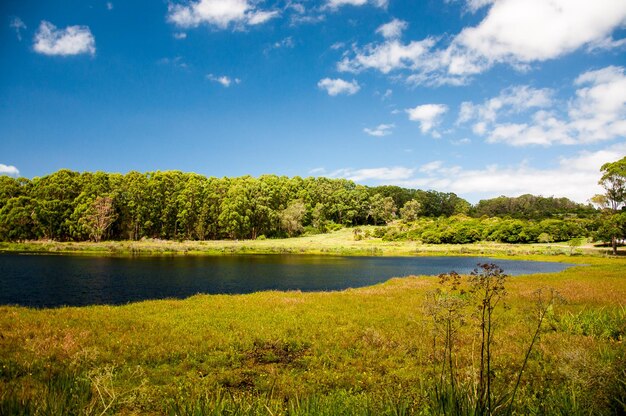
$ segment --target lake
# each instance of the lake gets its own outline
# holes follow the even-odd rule
[[[328,291],[367,286],[385,281],[392,277],[401,277],[411,275],[436,275],[454,270],[460,273],[468,273],[479,263],[496,263],[511,275],[562,271],[571,264],[492,259],[487,257],[344,257],[297,255],[270,255],[123,257],[48,255],[0,254],[0,304],[11,304],[35,307],[80,306],[98,304],[120,304],[148,299],[183,298],[199,293],[216,294],[237,294],[268,290]]]

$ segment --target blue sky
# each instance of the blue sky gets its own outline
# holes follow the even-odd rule
[[[408,187],[453,192],[475,203],[480,198],[528,193],[569,197],[582,203],[598,191],[599,166],[626,156],[626,1],[617,0],[478,0],[419,1],[379,0],[266,1],[248,0],[136,1],[69,0],[52,2],[4,0],[0,6],[0,173],[16,176],[38,177],[62,169],[119,172],[177,169],[211,176],[282,175],[345,177],[366,185],[393,184]]]

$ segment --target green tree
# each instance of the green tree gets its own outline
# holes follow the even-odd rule
[[[381,223],[389,223],[395,218],[397,209],[394,201],[392,197],[384,197],[379,194],[374,194],[370,199],[370,206],[368,211],[368,215],[371,219],[375,226]]]
[[[625,236],[620,230],[621,217],[619,213],[624,207],[626,203],[626,157],[615,162],[605,163],[601,168],[602,176],[599,183],[605,190],[604,194],[600,196],[595,196],[592,201],[601,205],[605,212],[602,229],[604,232],[599,234],[610,234],[611,243],[613,254],[617,255],[617,240]]]
[[[304,228],[303,223],[306,213],[306,205],[300,200],[293,200],[288,206],[288,207],[281,211],[280,218],[281,228],[291,237],[302,233]]]
[[[36,215],[35,211],[37,205],[36,201],[32,198],[24,196],[19,196],[8,200],[6,204],[0,210],[0,237],[2,240],[19,241],[37,238],[35,231],[36,227]]]
[[[91,239],[96,242],[99,242],[113,223],[117,217],[115,210],[113,198],[106,196],[98,196],[90,203],[88,208],[83,214],[79,221],[87,231]]]
[[[400,215],[403,221],[410,222],[415,221],[418,219],[421,212],[421,205],[418,200],[413,199],[406,202],[403,207],[399,209]]]

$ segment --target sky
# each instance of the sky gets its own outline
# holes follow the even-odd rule
[[[472,202],[501,195],[516,196],[527,193],[569,198],[582,203],[603,190],[597,185],[601,165],[626,156],[626,1],[622,0],[176,0],[62,0],[56,1],[2,0],[0,12],[0,174],[32,178],[63,169],[112,172],[178,170],[217,177],[267,174],[345,178],[370,186],[389,184],[454,193]]]

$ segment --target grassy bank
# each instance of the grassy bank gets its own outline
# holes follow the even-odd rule
[[[108,241],[97,243],[85,242],[32,241],[17,243],[0,242],[0,251],[11,252],[38,252],[131,255],[158,255],[162,254],[185,255],[253,254],[285,254],[376,255],[481,255],[560,255],[574,253],[590,255],[604,255],[610,251],[606,248],[597,248],[589,243],[574,249],[565,243],[535,244],[511,244],[491,242],[484,242],[472,244],[424,244],[407,241],[390,242],[371,237],[365,238],[355,238],[354,229],[348,228],[325,234],[283,239],[232,240],[206,241],[176,241],[147,239],[139,241]],[[360,227],[360,230],[367,230],[374,227]]]
[[[17,307],[0,307],[0,414],[419,414],[439,414],[450,402],[440,383],[441,344],[433,344],[433,321],[428,312],[433,306],[429,294],[440,285],[435,277],[398,278],[373,287],[329,293],[267,292],[245,295],[199,295],[183,300],[148,301],[121,306],[101,306],[39,310]],[[515,414],[619,414],[626,410],[626,348],[622,340],[626,331],[626,259],[579,256],[553,258],[587,265],[552,274],[516,277],[507,280],[507,308],[498,308],[493,351],[494,394],[503,398],[510,394],[532,337],[536,320],[534,291],[542,286],[557,289],[567,303],[552,305],[524,372],[511,411]],[[457,394],[472,401],[479,355],[475,319],[470,315],[465,323],[458,322],[454,356],[458,380]],[[507,407],[500,406],[495,413],[506,413]]]

